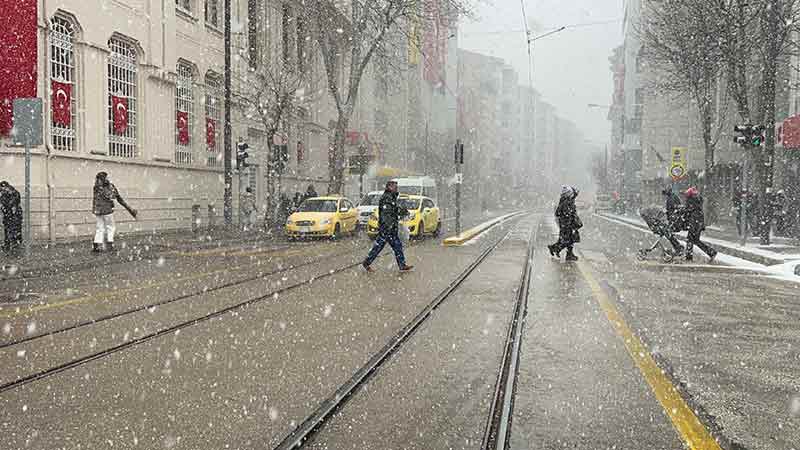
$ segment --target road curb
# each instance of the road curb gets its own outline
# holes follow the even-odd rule
[[[464,231],[457,235],[445,238],[442,243],[443,246],[458,246],[462,245],[496,225],[514,217],[524,214],[526,211],[518,211],[504,215],[483,223]]]

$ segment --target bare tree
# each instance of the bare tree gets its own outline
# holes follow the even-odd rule
[[[298,61],[299,58],[304,58],[308,55],[296,54],[292,59],[284,55],[277,55],[269,49],[254,51],[252,45],[238,47],[240,70],[235,71],[232,84],[233,104],[247,120],[257,121],[266,135],[268,162],[266,169],[267,193],[267,218],[271,220],[275,207],[275,194],[281,190],[276,183],[279,179],[272,148],[275,136],[287,131],[289,124],[304,120],[304,115],[300,113],[301,108],[307,108],[314,100],[316,96],[311,87],[315,84],[307,63]]]
[[[376,53],[387,52],[387,47],[394,43],[387,37],[409,23],[425,23],[432,19],[436,21],[441,14],[455,15],[463,9],[457,0],[343,0],[339,1],[323,0],[297,0],[320,52],[327,79],[327,87],[336,108],[337,113],[332,146],[329,150],[329,188],[331,192],[342,192],[345,163],[345,134],[357,104],[361,80]]]
[[[708,3],[715,8],[719,17],[724,21],[719,31],[726,50],[721,56],[726,61],[728,85],[743,121],[765,126],[766,134],[763,152],[754,152],[756,174],[759,181],[762,229],[760,234],[764,244],[768,244],[771,219],[770,194],[773,186],[775,141],[776,94],[780,65],[786,61],[796,47],[791,37],[798,31],[800,16],[800,0],[714,0]]]
[[[704,190],[712,206],[715,202],[714,177],[716,147],[721,133],[721,127],[724,123],[725,102],[718,109],[716,99],[719,86],[718,80],[725,72],[721,56],[725,49],[713,31],[720,29],[721,23],[714,7],[705,1],[689,0],[646,0],[644,7],[646,11],[638,29],[645,51],[645,58],[650,66],[657,67],[659,76],[652,81],[658,91],[669,92],[690,98],[696,105],[704,149]]]

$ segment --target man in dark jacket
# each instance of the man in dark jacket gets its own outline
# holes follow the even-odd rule
[[[93,189],[93,213],[96,219],[96,231],[93,246],[93,252],[100,252],[105,241],[107,242],[108,250],[114,250],[113,241],[114,243],[115,227],[113,216],[114,204],[115,200],[121,204],[135,219],[137,215],[137,211],[128,206],[119,193],[117,189],[108,179],[106,172],[99,172],[96,176],[96,180]]]
[[[686,203],[681,211],[682,219],[688,232],[685,260],[689,261],[693,261],[693,245],[696,245],[713,260],[718,252],[714,248],[700,240],[701,233],[705,228],[705,221],[703,209],[703,199],[698,190],[694,187],[690,187],[686,192]]]
[[[388,242],[394,252],[398,266],[401,272],[411,271],[413,267],[406,264],[403,249],[402,242],[398,234],[400,218],[409,214],[407,209],[398,204],[398,187],[396,181],[389,181],[386,185],[386,189],[379,202],[378,208],[379,220],[379,232],[374,245],[367,257],[362,264],[365,270],[371,272],[374,270],[371,265],[383,249]]]
[[[580,242],[580,235],[578,230],[582,227],[582,222],[578,216],[575,201],[578,194],[578,190],[569,186],[563,186],[561,196],[555,214],[559,227],[559,240],[555,243],[548,246],[549,251],[552,256],[560,257],[560,253],[563,249],[567,250],[566,261],[577,261],[578,257],[574,254],[573,249],[574,244]]]
[[[313,184],[309,184],[305,193],[303,197],[303,201],[304,200],[311,198],[318,197],[318,195]]]
[[[9,252],[21,246],[22,240],[22,233],[23,213],[21,205],[21,197],[18,191],[5,180],[0,183],[0,213],[2,213],[4,230],[4,237],[3,250]]]

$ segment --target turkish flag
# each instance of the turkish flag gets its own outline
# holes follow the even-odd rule
[[[71,95],[72,85],[53,80],[52,79],[51,84],[52,120],[56,124],[66,126],[71,126]]]
[[[216,150],[216,121],[212,118],[206,118],[206,138],[207,148],[210,150]]]
[[[184,111],[177,111],[176,116],[176,123],[178,135],[178,143],[182,145],[188,145],[190,141],[189,129],[188,116],[188,112]]]
[[[38,55],[37,20],[38,0],[0,0],[0,31],[0,81],[0,135],[9,135],[13,125],[13,99],[37,97],[37,67]]]
[[[113,114],[113,132],[117,135],[123,135],[127,131],[128,125],[128,103],[127,98],[110,95]]]

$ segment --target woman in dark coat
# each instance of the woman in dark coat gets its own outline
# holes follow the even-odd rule
[[[579,191],[573,187],[563,186],[561,196],[555,214],[559,227],[559,240],[555,243],[548,246],[549,251],[552,256],[560,257],[560,253],[563,249],[567,250],[566,261],[577,261],[578,257],[574,254],[573,249],[574,244],[580,242],[580,235],[578,230],[582,227],[582,222],[578,216],[575,201]]]
[[[682,219],[688,232],[687,239],[686,253],[685,257],[687,261],[693,261],[693,245],[697,245],[713,261],[717,253],[715,249],[700,240],[701,233],[705,230],[705,221],[703,209],[703,199],[698,190],[694,187],[690,187],[686,192],[686,203],[681,212]]]
[[[21,205],[21,197],[18,191],[5,180],[0,183],[0,209],[3,219],[4,235],[3,250],[10,251],[20,246],[22,242],[22,231],[23,213]]]

